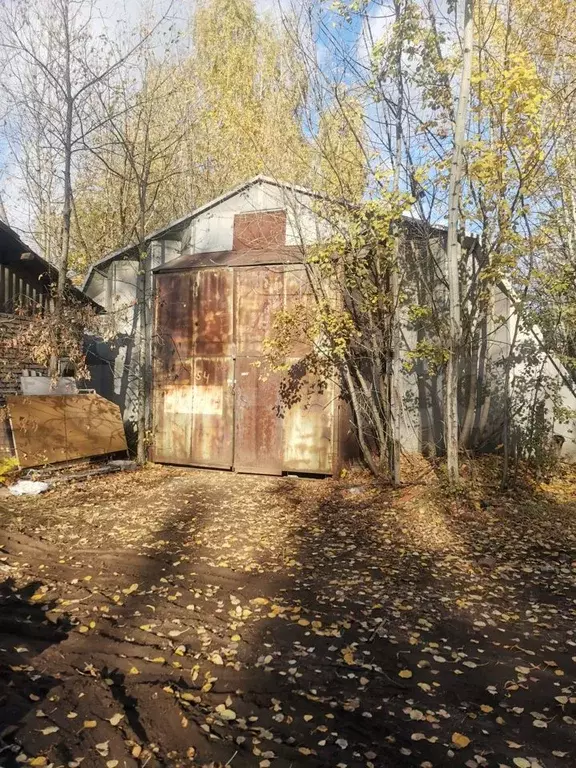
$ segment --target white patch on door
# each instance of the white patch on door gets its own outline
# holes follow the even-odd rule
[[[204,386],[196,385],[194,389],[192,405],[192,409],[195,414],[210,415],[223,415],[223,390],[221,386],[208,385]]]
[[[165,393],[163,406],[165,414],[191,414],[193,411],[191,386],[184,386],[180,388],[170,390]]]

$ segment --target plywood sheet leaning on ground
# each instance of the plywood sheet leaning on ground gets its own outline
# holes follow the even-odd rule
[[[127,450],[125,434],[119,406],[96,394],[65,396],[7,396],[6,400],[17,458],[21,467],[30,467]]]

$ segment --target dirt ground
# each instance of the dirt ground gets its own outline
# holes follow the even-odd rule
[[[216,472],[156,467],[57,488],[38,498],[0,500],[0,765],[142,767],[224,765],[234,768],[441,766],[544,768],[576,765],[576,483],[567,481],[501,498],[488,485],[460,502],[444,503],[433,481],[392,492],[358,479],[341,482],[244,476]]]

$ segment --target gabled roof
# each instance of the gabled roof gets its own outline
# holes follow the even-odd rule
[[[304,195],[311,198],[327,200],[328,196],[299,185],[274,179],[265,175],[259,174],[197,208],[190,213],[177,219],[173,220],[164,226],[149,233],[145,239],[145,245],[156,239],[165,238],[182,231],[197,217],[236,195],[257,184],[266,184],[275,186],[288,192]],[[86,291],[93,275],[102,267],[114,260],[137,256],[137,245],[131,243],[105,256],[91,265],[82,286],[82,290]],[[440,225],[434,225],[404,213],[402,219],[410,224],[417,226],[425,226],[428,231],[445,232],[447,227]]]
[[[3,221],[0,219],[0,263],[7,264],[17,264],[31,273],[39,280],[45,279],[49,283],[56,282],[58,275],[58,269],[36,253],[32,248],[22,241],[19,234]],[[103,308],[79,289],[68,282],[68,292],[78,300],[93,306],[99,310]],[[26,257],[22,258],[25,253]]]
[[[320,199],[325,196],[304,187],[290,183],[281,181],[260,174],[225,192],[220,196],[204,204],[188,214],[172,221],[165,226],[152,232],[146,236],[145,242],[148,243],[156,239],[162,238],[186,228],[195,218],[223,202],[241,193],[255,184],[264,183],[293,192]],[[86,290],[94,272],[104,265],[118,258],[125,258],[133,253],[135,254],[137,246],[133,243],[109,254],[91,265],[81,289]]]

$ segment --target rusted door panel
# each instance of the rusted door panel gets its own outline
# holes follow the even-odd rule
[[[272,250],[285,246],[286,240],[286,212],[282,210],[263,212],[252,212],[235,215],[233,229],[233,251],[241,251],[266,248]]]
[[[235,410],[235,438],[234,469],[239,472],[267,474],[282,474],[282,421],[278,416],[279,388],[279,375],[275,374],[265,377],[260,368],[254,365],[257,359],[244,357],[236,359]]]
[[[284,278],[281,268],[275,267],[244,267],[235,269],[236,275],[236,344],[238,356],[259,356],[263,354],[263,340],[270,335],[274,316],[283,306]]]
[[[333,394],[331,386],[319,394],[313,377],[307,377],[300,389],[297,401],[283,411],[283,470],[288,471],[325,474],[331,474],[333,465]]]
[[[161,389],[157,388],[155,394],[155,410],[154,461],[187,465],[192,462],[191,449],[192,421],[192,385],[180,383],[176,386],[171,386]]]
[[[191,463],[204,466],[231,468],[233,460],[233,360],[232,356],[233,338],[233,273],[231,269],[197,270],[195,277],[193,312],[194,336],[194,361],[192,406]]]
[[[181,367],[190,368],[190,360],[192,352],[193,325],[192,320],[193,277],[191,273],[158,275],[156,279],[156,307],[155,352],[154,356],[156,376],[162,381],[172,382],[181,378]]]
[[[233,272],[229,269],[220,268],[213,270],[198,270],[195,274],[195,280],[193,310],[194,336],[194,354],[198,356],[224,356],[232,353],[233,329]]]
[[[307,272],[306,267],[298,265],[285,267],[284,280],[285,285],[284,300],[284,306],[287,312],[300,312],[313,311],[315,300]],[[305,339],[292,347],[290,354],[296,357],[303,357],[311,351],[311,343]]]
[[[189,273],[160,275],[156,277],[156,325],[154,335],[154,391],[153,402],[154,436],[153,457],[155,461],[179,464],[189,464],[191,460],[192,402],[192,373],[193,367],[192,350],[193,328],[192,319],[193,275]]]
[[[233,360],[229,357],[196,357],[194,363],[194,374],[192,400],[191,463],[205,466],[231,468],[233,463]]]

